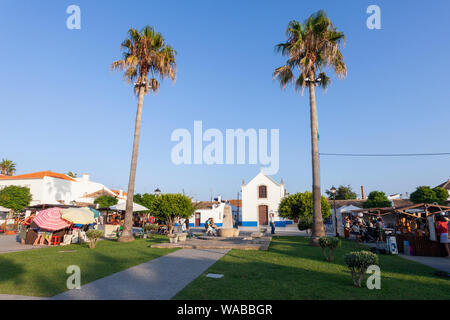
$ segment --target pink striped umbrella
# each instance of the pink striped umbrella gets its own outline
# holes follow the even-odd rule
[[[33,220],[40,228],[45,229],[51,231],[55,231],[63,229],[69,227],[71,224],[61,218],[61,208],[51,208],[39,212]]]

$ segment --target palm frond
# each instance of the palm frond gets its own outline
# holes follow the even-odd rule
[[[146,95],[149,91],[157,92],[161,86],[154,76],[158,77],[162,80],[169,77],[174,83],[176,78],[176,51],[166,43],[163,37],[160,33],[155,31],[153,27],[147,25],[140,31],[131,27],[127,33],[127,38],[122,42],[121,47],[123,51],[123,59],[114,62],[110,65],[112,70],[122,70],[124,79],[130,83],[135,82],[135,92],[139,92],[139,88],[144,87]],[[150,72],[152,76],[150,81],[147,80]]]
[[[305,78],[315,78],[318,72],[321,79],[320,86],[325,89],[331,82],[329,77],[322,71],[328,68],[334,69],[336,76],[342,79],[347,75],[347,71],[343,56],[340,50],[340,46],[345,44],[345,37],[344,33],[334,28],[332,23],[325,11],[321,10],[308,17],[302,24],[295,20],[290,21],[286,29],[286,41],[275,46],[275,50],[288,58],[284,67],[278,68],[274,71],[273,76],[279,80],[283,90],[290,81],[294,78],[293,71],[299,72],[299,76],[295,82],[295,90],[305,89]]]

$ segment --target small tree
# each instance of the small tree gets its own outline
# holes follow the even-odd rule
[[[160,219],[167,221],[169,234],[172,234],[174,227],[175,221],[180,218],[184,218],[186,219],[192,216],[195,210],[193,205],[191,199],[184,195],[180,194],[162,194],[156,198],[154,211],[154,215]]]
[[[351,272],[354,286],[360,287],[365,273],[368,267],[372,265],[376,265],[378,263],[378,259],[377,255],[371,252],[367,251],[358,251],[356,252],[352,252],[348,253],[345,257],[345,261]]]
[[[100,238],[104,235],[104,232],[100,230],[91,229],[86,232],[86,234],[87,238],[91,241],[88,242],[90,248],[93,249],[95,248],[98,240]]]
[[[15,186],[8,186],[0,190],[0,205],[4,207],[12,210],[17,213],[21,212],[25,207],[29,206],[32,199],[32,196],[29,188],[25,187]]]
[[[322,251],[326,260],[327,261],[332,262],[330,261],[334,261],[334,253],[337,248],[341,246],[341,241],[339,238],[333,237],[334,238],[326,237],[321,237],[319,240],[319,244],[322,249]]]
[[[144,193],[146,194],[138,194],[134,195],[134,199],[133,200],[134,202],[143,206],[149,209],[148,211],[142,211],[145,213],[153,213],[154,209],[155,211],[156,197],[157,199],[156,195],[152,194]]]
[[[356,193],[352,191],[352,189],[350,185],[346,186],[340,185],[336,190],[335,199],[338,200],[352,200],[357,199],[357,195]],[[330,190],[326,190],[325,194],[326,193],[330,198],[332,195],[332,194]]]
[[[391,202],[387,197],[385,193],[380,191],[372,191],[369,195],[367,200],[363,203],[363,207],[366,208],[382,208],[389,207],[391,206]]]
[[[94,200],[94,204],[98,204],[100,207],[101,208],[108,208],[108,207],[116,205],[118,203],[118,199],[114,197],[104,195],[99,197]]]
[[[289,219],[299,219],[299,230],[301,226],[306,228],[302,230],[306,230],[311,229],[312,225],[313,217],[313,201],[312,192],[307,191],[303,193],[297,193],[284,198],[281,200],[278,210],[280,218],[281,217]],[[327,200],[323,195],[321,198],[321,204],[322,216],[324,219],[329,217],[331,212],[330,205]]]
[[[435,192],[436,196],[436,202],[442,205],[445,205],[449,196],[449,192],[445,189],[440,187],[436,187],[432,190]]]
[[[431,204],[435,202],[444,205],[449,195],[447,190],[440,187],[432,188],[428,186],[419,186],[410,196],[410,200],[415,203],[426,203]]]
[[[156,224],[147,224],[146,226],[145,224],[144,230],[147,235],[150,234],[150,235],[155,234],[158,229],[158,225]]]

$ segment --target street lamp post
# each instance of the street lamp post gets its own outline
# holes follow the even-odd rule
[[[335,227],[335,231],[336,237],[339,237],[338,229],[336,205],[335,199],[336,195],[336,191],[337,191],[335,187],[333,185],[331,189],[330,188],[331,193],[333,196],[333,205],[334,209]]]

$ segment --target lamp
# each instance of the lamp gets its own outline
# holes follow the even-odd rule
[[[338,228],[337,217],[336,204],[335,200],[336,194],[337,189],[333,186],[332,187],[330,190],[330,191],[333,196],[333,205],[334,209],[335,225],[335,229],[336,237],[339,237]]]

